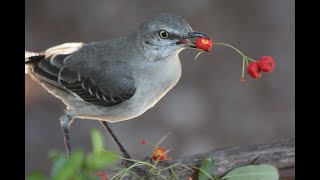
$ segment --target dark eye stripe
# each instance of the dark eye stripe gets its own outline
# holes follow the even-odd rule
[[[167,39],[173,40],[176,39],[182,39],[182,37],[176,34],[169,34],[169,37]]]

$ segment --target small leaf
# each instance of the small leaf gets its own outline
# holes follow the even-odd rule
[[[65,157],[65,154],[62,153],[55,150],[51,151],[49,154],[49,158],[54,161],[55,161],[63,157]]]
[[[279,175],[278,171],[274,166],[265,164],[260,164],[262,165],[250,165],[237,168],[231,171],[225,175],[222,179],[223,180],[277,180],[279,179]]]
[[[44,173],[39,171],[34,171],[36,172],[32,172],[31,175],[30,174],[27,178],[27,180],[45,180],[46,178],[45,174]]]
[[[52,174],[54,180],[60,180],[67,179],[72,177],[76,177],[79,173],[84,161],[84,154],[83,152],[79,150],[74,150],[76,151],[73,151],[69,159],[63,158],[60,159],[55,162]]]
[[[70,166],[69,164],[69,166],[73,167],[73,168],[75,171],[79,171],[82,167],[84,163],[84,154],[82,150],[77,150],[73,151],[69,159]]]
[[[86,166],[91,169],[94,170],[99,170],[106,167],[106,166],[111,164],[115,162],[118,158],[118,156],[114,153],[109,152],[101,151],[101,153],[97,154],[91,154],[87,156],[86,162]]]
[[[212,175],[213,179],[214,180],[221,180],[221,177],[220,177],[216,175]]]
[[[58,174],[63,170],[66,163],[67,163],[67,159],[64,157],[58,157],[60,158],[55,157],[58,159],[55,159],[53,165],[51,173],[51,176],[55,177]]]
[[[93,129],[91,135],[92,140],[93,152],[95,153],[99,153],[103,150],[105,145],[104,143],[104,139],[102,133],[97,129]]]
[[[201,165],[200,168],[198,179],[200,180],[204,180],[213,179],[212,177],[209,177],[210,175],[213,171],[214,160],[211,158],[205,158],[207,159],[203,160]]]

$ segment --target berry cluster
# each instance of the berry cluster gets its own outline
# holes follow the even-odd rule
[[[261,77],[263,71],[268,73],[273,71],[275,67],[275,62],[273,58],[269,56],[264,56],[262,57],[257,61],[248,57],[236,48],[228,44],[224,43],[213,43],[216,45],[221,45],[229,47],[233,49],[239,53],[243,58],[242,76],[240,80],[241,81],[245,81],[244,76],[245,68],[247,68],[247,72],[251,77],[255,79]],[[210,52],[211,48],[212,48],[213,44],[211,39],[205,38],[202,37],[197,39],[195,45],[196,43],[197,48],[203,51]],[[251,63],[247,62],[249,61],[253,61]]]
[[[248,64],[247,71],[249,75],[253,78],[259,78],[262,74],[262,72],[271,72],[273,71],[275,67],[275,63],[272,57],[268,56],[264,56],[260,58],[259,61],[253,62]]]

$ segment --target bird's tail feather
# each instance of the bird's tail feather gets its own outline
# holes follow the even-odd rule
[[[77,42],[73,43],[66,43],[56,46],[52,47],[48,49],[43,52],[38,53],[36,52],[25,51],[25,73],[27,73],[32,70],[32,66],[27,65],[29,64],[33,64],[42,60],[46,57],[48,57],[59,54],[69,54],[74,52],[81,48],[83,45],[83,43],[81,42]]]
[[[38,55],[38,53],[27,51],[25,51],[25,57],[26,59],[32,56],[34,56]]]
[[[31,69],[30,70],[30,66],[26,66],[29,64],[33,64],[32,63],[40,61],[42,58],[43,60],[44,55],[39,53],[33,52],[25,51],[25,73],[28,74],[28,73]]]
[[[25,65],[31,63],[33,63],[35,61],[39,61],[42,57],[44,55],[42,55],[38,53],[33,52],[25,51]]]

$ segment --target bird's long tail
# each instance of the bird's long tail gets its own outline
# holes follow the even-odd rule
[[[43,58],[44,55],[34,52],[25,51],[25,72],[27,75],[30,70],[30,67],[26,65],[39,61]]]
[[[25,51],[25,65],[33,62],[36,61],[40,60],[40,57],[41,59],[43,55],[39,54],[40,53],[33,52]]]
[[[32,66],[29,65],[32,64],[33,64],[42,60],[46,57],[49,57],[54,55],[63,54],[70,54],[79,49],[83,46],[83,43],[81,42],[77,42],[73,43],[66,43],[52,47],[44,51],[39,53],[35,52],[25,51],[25,72],[27,75],[28,71],[32,70]]]
[[[38,53],[27,51],[25,51],[25,62],[27,62],[31,59],[28,59],[33,56],[37,56],[38,54]]]

